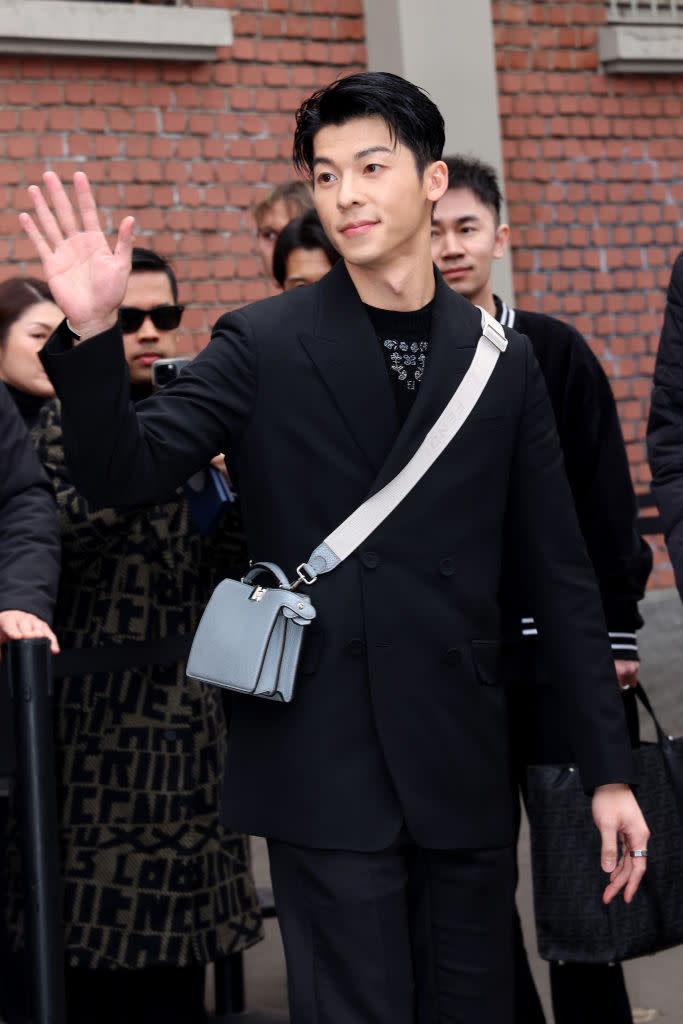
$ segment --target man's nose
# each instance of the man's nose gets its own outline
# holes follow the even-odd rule
[[[138,336],[150,339],[158,340],[159,335],[159,331],[153,323],[150,315],[148,312],[138,330]]]
[[[340,176],[339,186],[337,192],[337,203],[339,207],[343,209],[353,205],[359,204],[363,201],[362,192],[359,186],[356,176],[352,174]]]
[[[441,234],[439,241],[440,243],[439,248],[441,256],[453,256],[462,254],[464,252],[458,232],[453,231],[447,231]]]

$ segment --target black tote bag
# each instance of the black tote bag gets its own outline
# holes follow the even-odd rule
[[[587,963],[602,963],[638,957],[683,943],[683,738],[674,738],[664,733],[640,684],[634,691],[654,721],[658,741],[642,743],[634,752],[639,774],[637,798],[651,832],[646,874],[631,904],[625,904],[621,893],[606,907],[600,898],[607,879],[600,867],[601,838],[592,818],[590,798],[585,795],[575,765],[529,765],[527,771],[527,810],[530,828],[535,917],[539,953],[545,960]]]

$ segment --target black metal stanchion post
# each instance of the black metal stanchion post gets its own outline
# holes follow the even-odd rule
[[[65,1024],[63,930],[60,892],[53,728],[51,708],[52,684],[52,664],[49,640],[45,639],[27,639],[10,642],[7,647],[10,684],[14,701],[14,718],[17,755],[17,782],[23,842],[23,865],[25,881],[25,910],[26,950],[32,982],[33,1020],[37,1024]]]

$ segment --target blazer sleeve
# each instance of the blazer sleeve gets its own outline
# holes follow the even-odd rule
[[[679,592],[683,599],[683,251],[675,261],[668,289],[664,319],[655,366],[654,381],[647,431],[648,458],[652,474],[652,490],[662,517],[666,541]]]
[[[241,312],[223,315],[214,329],[211,342],[171,384],[135,406],[130,399],[130,383],[119,326],[74,347],[64,322],[41,351],[41,359],[61,401],[63,437],[69,471],[77,489],[98,506],[142,505],[161,501],[220,452],[228,450],[242,432],[250,416],[256,385],[255,359],[248,322]]]
[[[572,331],[573,337],[567,366],[563,409],[558,425],[570,485],[575,501],[579,522],[598,581],[614,657],[637,658],[635,631],[643,624],[638,609],[652,565],[652,552],[638,531],[636,503],[628,460],[615,401],[607,378],[598,360],[580,334]]]
[[[8,392],[0,384],[0,462],[3,468],[0,478],[0,610],[19,610],[31,613],[50,624],[58,587],[60,563],[60,541],[54,496],[25,426]]]
[[[527,349],[525,402],[518,430],[510,484],[511,516],[517,527],[527,575],[528,591],[539,627],[539,639],[559,701],[564,710],[585,790],[589,791],[601,784],[635,781],[635,770],[596,578],[579,525],[565,469],[553,412],[543,377],[528,340],[524,339]]]

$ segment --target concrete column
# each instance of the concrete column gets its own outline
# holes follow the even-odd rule
[[[426,90],[442,112],[446,125],[446,152],[480,157],[494,167],[504,188],[490,0],[365,0],[368,70],[393,72],[413,82]],[[494,265],[494,290],[509,303],[514,302],[510,253]]]

